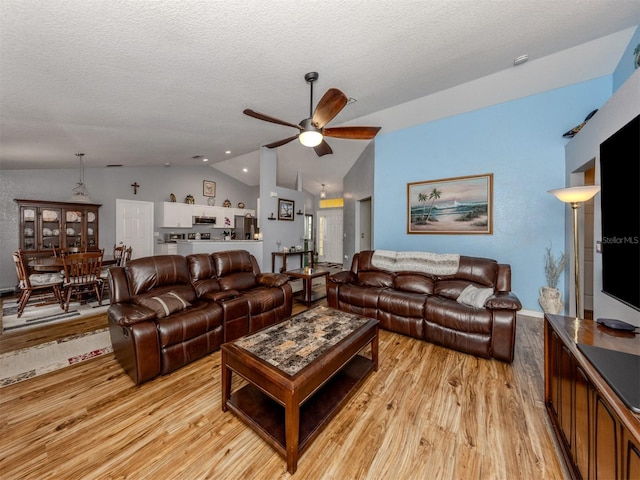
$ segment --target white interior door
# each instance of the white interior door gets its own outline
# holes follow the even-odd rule
[[[318,254],[320,262],[326,262],[342,264],[343,242],[343,212],[339,209],[334,210],[318,211]]]
[[[359,251],[371,250],[372,243],[371,240],[371,200],[370,198],[363,200],[358,202],[359,206],[360,219],[359,224],[359,234],[360,238],[359,247]]]
[[[139,258],[153,255],[153,232],[154,204],[150,202],[116,199],[116,244],[123,243],[124,245],[132,247],[132,258]]]

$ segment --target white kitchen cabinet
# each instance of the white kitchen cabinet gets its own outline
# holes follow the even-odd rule
[[[221,210],[221,207],[218,207],[206,205],[201,205],[191,205],[192,209],[192,215],[200,217],[219,217],[219,210]]]
[[[155,206],[155,227],[158,228],[192,228],[193,205],[173,202],[157,202]]]
[[[155,255],[177,255],[177,243],[167,243],[163,244],[156,244],[154,251]]]

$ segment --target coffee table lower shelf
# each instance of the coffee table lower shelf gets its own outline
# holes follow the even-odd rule
[[[348,364],[331,378],[300,407],[299,445],[298,450],[300,456],[322,430],[327,423],[347,402],[366,377],[375,368],[372,360],[357,354]],[[252,384],[248,384],[230,395],[227,406],[240,418],[247,423],[265,440],[282,455],[286,458],[285,423],[285,408]]]

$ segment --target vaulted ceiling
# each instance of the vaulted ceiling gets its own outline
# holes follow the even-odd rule
[[[527,53],[530,62],[640,24],[640,3],[636,0],[549,0],[521,1],[457,0],[327,0],[321,1],[267,0],[54,0],[3,0],[0,4],[0,169],[75,168],[77,164],[76,152],[83,152],[87,168],[117,164],[126,166],[201,165],[206,157],[208,164],[251,185],[257,182],[258,147],[297,133],[289,127],[263,122],[242,114],[246,107],[296,124],[309,115],[309,88],[303,74],[316,70],[320,76],[314,87],[314,103],[332,86],[358,101],[348,105],[329,125],[358,124],[360,119],[380,121],[381,133],[394,127],[375,113],[513,67],[514,58]],[[292,185],[298,172],[302,172],[305,189],[317,194],[324,182],[328,191],[341,191],[342,178],[365,147],[367,141],[327,139],[335,153],[320,158],[296,141],[279,148],[279,184]],[[424,122],[422,112],[414,112],[408,122]]]

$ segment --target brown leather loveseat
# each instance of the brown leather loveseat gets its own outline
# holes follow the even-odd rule
[[[516,312],[522,308],[518,299],[511,291],[511,267],[486,258],[421,252],[361,251],[355,255],[350,270],[336,273],[327,279],[327,302],[330,307],[378,319],[382,328],[474,355],[511,362],[514,356]]]
[[[162,255],[131,260],[123,267],[113,267],[109,272],[111,304],[107,312],[113,349],[117,359],[137,385],[158,376],[171,372],[218,349],[223,342],[253,331],[269,322],[274,323],[290,316],[293,298],[287,277],[279,274],[260,274],[255,258],[245,251],[236,251],[218,262],[217,254],[202,254],[189,259],[179,255]],[[229,264],[239,269],[236,283],[229,282],[227,277]],[[255,317],[263,320],[251,323],[250,312]],[[262,300],[258,306],[254,300],[256,294]],[[247,286],[253,284],[260,294]],[[231,326],[225,333],[227,323]]]

